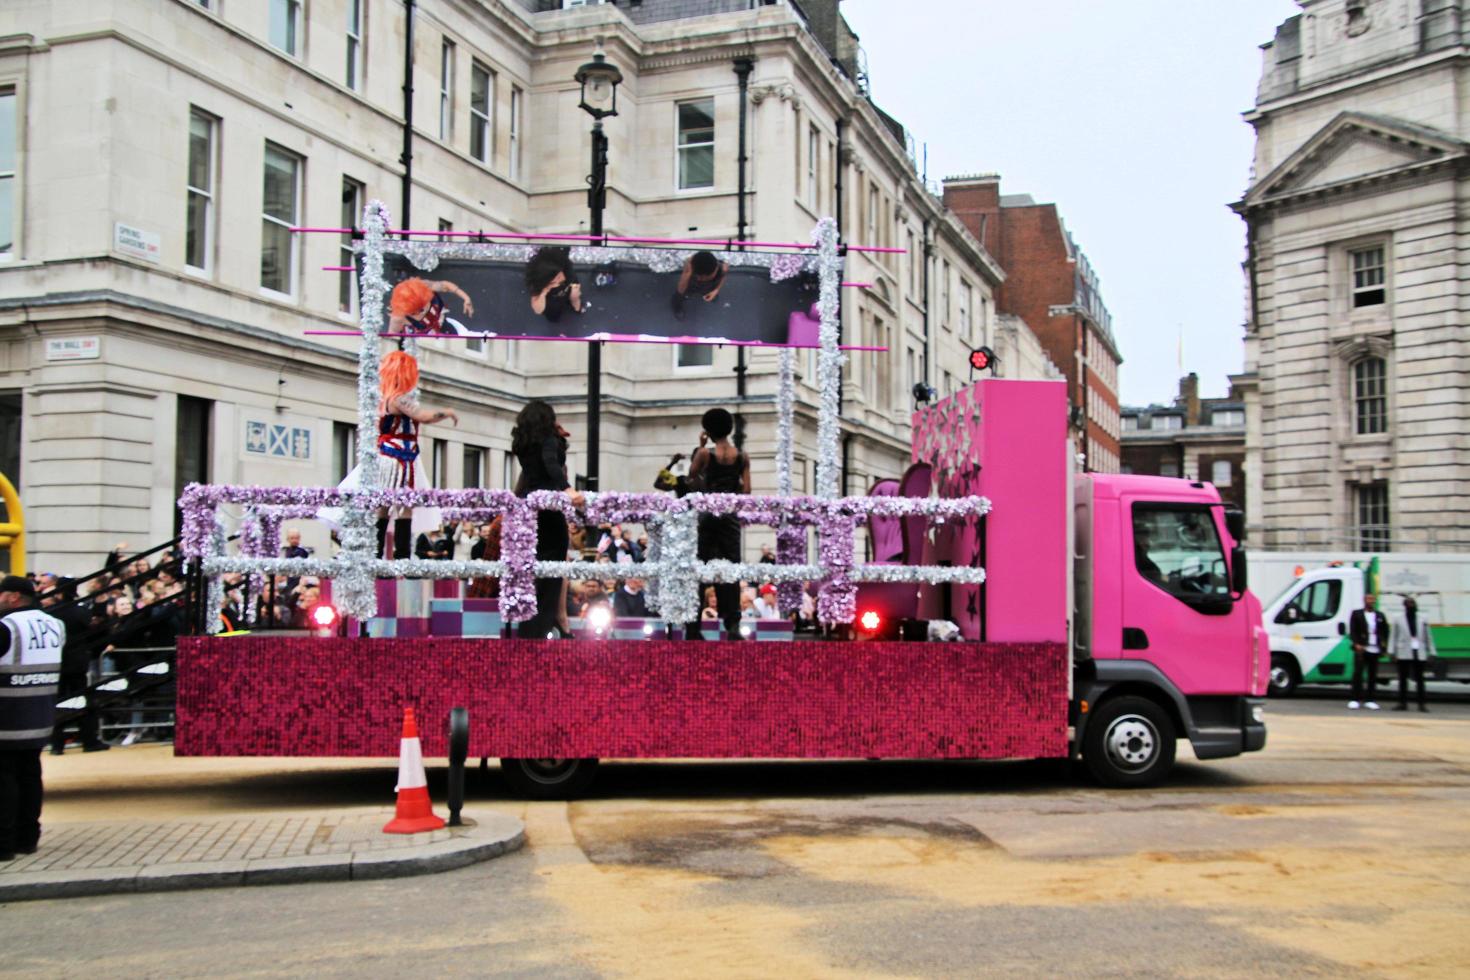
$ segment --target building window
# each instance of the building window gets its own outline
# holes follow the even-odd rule
[[[333,441],[334,481],[340,483],[356,465],[357,425],[338,421],[333,421]]]
[[[453,71],[455,46],[451,40],[444,39],[441,44],[440,94],[439,101],[439,140],[446,142],[452,142],[453,103],[452,92],[454,69]]]
[[[494,73],[478,62],[472,62],[470,108],[470,154],[477,160],[488,163],[493,152],[492,110],[494,97]]]
[[[346,61],[345,86],[355,91],[361,86],[363,62],[362,55],[363,50],[364,6],[363,0],[347,0]]]
[[[916,248],[916,236],[911,228],[907,233],[907,256],[910,274],[909,291],[912,296],[918,297],[920,290],[919,283],[922,258]]]
[[[1122,429],[1125,431],[1133,431],[1139,429],[1138,420],[1138,416],[1122,416]]]
[[[1385,272],[1384,249],[1381,245],[1374,247],[1350,251],[1353,283],[1352,294],[1352,304],[1354,308],[1381,305],[1385,302]]]
[[[677,104],[677,148],[678,190],[710,188],[714,183],[714,102],[713,97]]]
[[[290,229],[298,224],[298,205],[301,163],[300,158],[273,144],[265,143],[261,270],[261,287],[290,296],[294,293],[296,268],[296,239]]]
[[[269,39],[271,44],[288,55],[301,56],[301,25],[302,5],[301,0],[269,0]]]
[[[521,133],[524,92],[518,87],[512,86],[510,95],[509,140],[509,158],[508,163],[510,180],[519,180],[521,169]]]
[[[1366,552],[1390,550],[1390,536],[1388,486],[1385,481],[1364,484],[1355,486],[1355,500],[1358,529],[1358,550]]]
[[[808,131],[807,152],[807,205],[814,210],[818,207],[818,176],[819,170],[820,136],[816,126],[810,126]]]
[[[488,454],[484,448],[465,444],[463,451],[463,488],[479,488],[484,486],[484,477],[485,461]]]
[[[502,489],[513,489],[516,481],[516,458],[512,452],[506,451],[502,459]]]
[[[971,320],[970,315],[972,299],[972,287],[962,280],[960,287],[959,328],[961,338],[967,342],[971,341]]]
[[[1385,433],[1387,428],[1386,363],[1382,358],[1368,357],[1354,363],[1352,367],[1356,428],[1357,435],[1365,435]]]
[[[355,228],[362,215],[364,192],[364,184],[344,175],[341,192],[341,227],[349,230],[341,236],[339,247],[339,266],[355,268],[356,256],[352,246],[352,235],[350,229]],[[339,272],[339,311],[350,315],[356,308],[353,271]]]
[[[946,259],[942,266],[942,274],[940,278],[940,307],[943,325],[947,329],[951,329],[950,279],[951,273],[950,263]]]
[[[1233,467],[1229,460],[1214,460],[1211,465],[1211,483],[1217,488],[1229,488],[1232,484]]]
[[[711,367],[713,362],[713,347],[709,345],[677,345],[676,350],[676,367],[683,368],[697,367],[702,368]]]
[[[431,459],[431,478],[435,487],[447,487],[447,463],[448,455],[447,451],[448,443],[443,439],[435,439],[432,446]]]
[[[1152,429],[1157,430],[1178,430],[1183,428],[1183,420],[1182,416],[1174,415],[1159,415],[1152,418]]]
[[[9,258],[13,252],[15,239],[15,210],[17,175],[17,97],[15,88],[0,88],[0,258]]]
[[[1178,478],[1180,474],[1178,461],[1170,460],[1160,462],[1159,475],[1163,477]]]
[[[1211,414],[1211,424],[1217,426],[1239,426],[1244,425],[1244,410],[1217,410]]]
[[[216,119],[196,109],[191,109],[188,153],[185,255],[185,264],[195,270],[206,272],[210,269],[213,250],[214,214],[214,182],[216,170]],[[5,167],[0,160],[0,171]]]
[[[870,183],[868,189],[868,204],[866,236],[870,243],[876,245],[880,244],[879,239],[879,194],[876,186]]]

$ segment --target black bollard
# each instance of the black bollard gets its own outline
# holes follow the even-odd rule
[[[451,710],[449,718],[448,747],[448,792],[449,826],[462,826],[461,811],[463,807],[465,794],[465,765],[468,753],[469,739],[469,717],[467,708],[457,707]]]

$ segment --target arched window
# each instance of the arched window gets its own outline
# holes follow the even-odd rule
[[[1369,356],[1356,361],[1352,366],[1353,394],[1355,417],[1355,430],[1358,435],[1378,434],[1387,432],[1386,362],[1383,358]]]

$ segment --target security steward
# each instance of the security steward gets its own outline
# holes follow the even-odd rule
[[[0,623],[7,628],[0,632],[0,738],[0,861],[12,860],[18,854],[35,853],[39,842],[42,801],[41,752],[51,737],[66,634],[64,623],[37,608],[34,584],[26,578],[9,574],[0,580]]]

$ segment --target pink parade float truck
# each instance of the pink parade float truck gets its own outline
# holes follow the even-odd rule
[[[1184,480],[1078,472],[1067,435],[1064,383],[985,379],[916,414],[910,471],[862,498],[753,498],[746,523],[777,523],[788,499],[824,517],[807,556],[783,555],[772,576],[820,580],[856,624],[845,640],[674,640],[662,623],[565,640],[433,635],[191,637],[180,642],[176,752],[182,755],[394,756],[404,706],[429,719],[469,709],[468,754],[499,759],[512,786],[529,797],[554,798],[585,792],[599,759],[716,758],[1077,759],[1105,786],[1146,786],[1166,778],[1181,738],[1204,760],[1262,749],[1270,653],[1259,602],[1247,589],[1241,514],[1227,512],[1213,486]],[[716,498],[649,496],[650,513],[719,512]],[[196,488],[212,503],[247,501],[235,488]],[[946,498],[989,501],[962,517],[939,506]],[[446,734],[425,728],[425,754],[446,755]],[[518,506],[486,490],[483,507]],[[690,571],[701,580],[722,574],[713,564]],[[675,574],[654,562],[642,574]],[[206,575],[229,566],[205,561]]]

